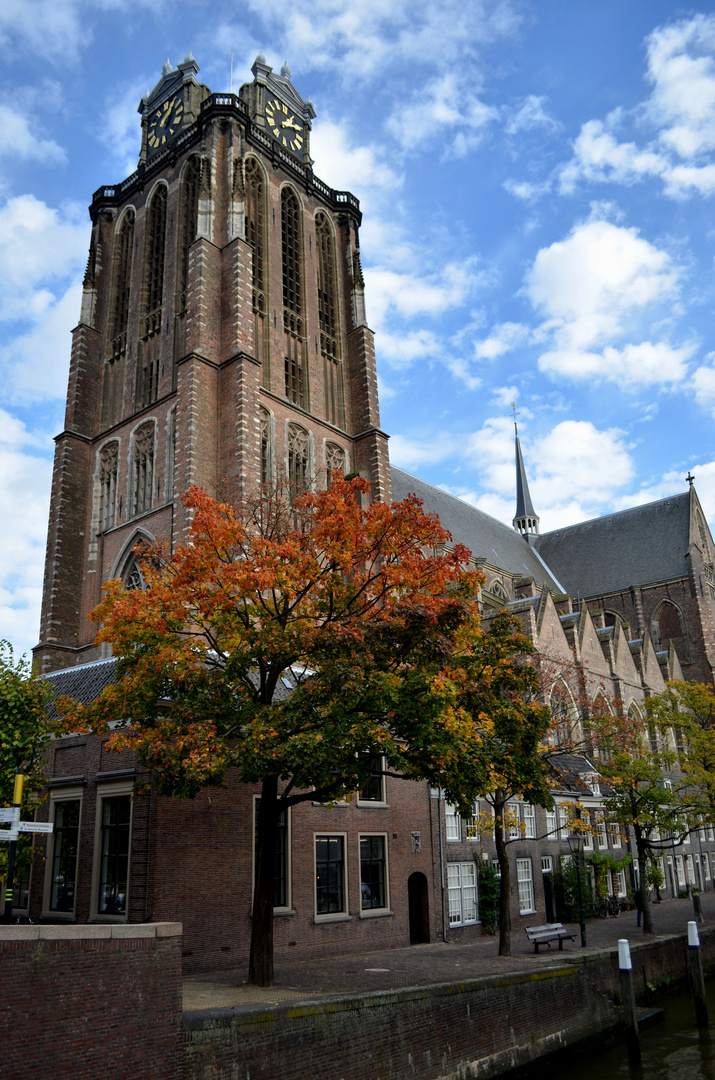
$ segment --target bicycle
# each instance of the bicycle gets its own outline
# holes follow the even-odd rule
[[[621,914],[621,907],[619,902],[615,897],[609,896],[601,897],[597,900],[595,913],[600,919],[616,918]]]

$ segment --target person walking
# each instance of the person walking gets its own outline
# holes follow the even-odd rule
[[[634,894],[634,898],[636,906],[637,916],[637,927],[641,927],[641,922],[643,906],[643,900],[641,890],[637,889]]]

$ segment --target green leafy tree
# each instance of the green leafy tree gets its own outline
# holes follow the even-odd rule
[[[12,805],[15,777],[20,770],[26,774],[21,815],[31,815],[40,801],[39,794],[44,786],[44,749],[50,737],[47,719],[47,690],[42,680],[32,680],[30,665],[23,659],[15,661],[12,646],[6,641],[0,641],[0,806]],[[30,837],[21,835],[17,849],[16,874],[29,864],[32,856],[32,842]],[[0,843],[0,879],[6,877],[9,843]]]
[[[532,643],[523,633],[519,621],[504,611],[492,618],[487,630],[473,646],[457,655],[449,668],[456,715],[472,725],[476,737],[469,741],[465,754],[455,767],[463,779],[451,777],[452,788],[468,793],[478,789],[478,793],[492,807],[494,836],[501,881],[499,920],[499,955],[510,956],[511,913],[510,906],[511,881],[508,848],[510,827],[519,827],[508,804],[518,798],[546,808],[553,807],[546,753],[542,740],[552,724],[549,709],[540,702],[540,681],[535,667],[527,660],[534,652]],[[460,807],[469,814],[472,808],[461,798]]]
[[[674,680],[668,683],[664,692],[648,700],[648,714],[652,732],[661,744],[670,746],[677,754],[677,765],[690,801],[689,808],[693,826],[699,816],[704,816],[709,822],[715,821],[715,693],[711,685]]]
[[[677,762],[675,753],[663,744],[651,745],[646,725],[638,718],[627,715],[603,715],[592,722],[592,732],[597,746],[603,751],[597,768],[612,794],[604,800],[610,816],[626,828],[632,829],[636,847],[642,898],[644,934],[653,934],[652,913],[646,886],[648,862],[664,847],[663,833],[672,833],[675,841],[680,843],[689,830],[687,815],[690,808],[687,787],[675,770]]]

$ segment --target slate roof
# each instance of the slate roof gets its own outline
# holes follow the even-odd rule
[[[688,549],[690,516],[689,492],[540,535],[535,541],[536,549],[572,596],[589,597],[618,591],[634,584],[645,584],[685,576],[687,572],[685,557]]]
[[[114,682],[116,661],[114,657],[52,672],[44,676],[48,683],[55,699],[63,695],[67,695],[86,705],[97,699],[104,689]],[[54,706],[50,706],[48,713],[50,719],[57,719],[58,715]]]
[[[86,705],[97,699],[105,688],[115,682],[116,658],[109,658],[52,672],[44,676],[50,686],[52,695],[55,700],[62,695],[67,695]],[[286,701],[292,692],[291,680],[289,676],[284,676],[278,683],[273,698],[274,702]],[[48,716],[52,721],[60,717],[52,703],[48,710]]]
[[[534,550],[516,531],[477,508],[402,470],[391,466],[393,499],[400,501],[412,492],[423,500],[425,511],[437,513],[443,526],[452,534],[453,541],[469,548],[475,558],[485,559],[489,564],[509,573],[534,578],[537,584],[546,583],[549,589],[558,594],[565,591],[538,551]]]

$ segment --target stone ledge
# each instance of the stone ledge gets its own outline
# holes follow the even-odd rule
[[[0,942],[12,942],[46,940],[79,940],[159,938],[181,936],[183,932],[183,924],[176,922],[162,922],[143,924],[67,925],[0,925]]]

